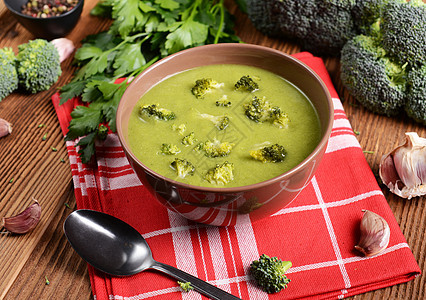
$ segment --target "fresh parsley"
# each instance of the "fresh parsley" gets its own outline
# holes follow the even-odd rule
[[[79,153],[83,163],[88,163],[95,153],[95,141],[106,137],[105,130],[107,125],[112,132],[116,131],[115,123],[116,109],[128,83],[124,81],[117,84],[117,79],[124,77],[131,78],[137,75],[159,59],[184,49],[206,44],[232,42],[241,42],[234,32],[232,16],[226,8],[223,0],[100,0],[91,12],[92,15],[106,17],[113,20],[108,31],[88,36],[83,41],[82,45],[75,54],[75,61],[79,68],[71,82],[61,88],[60,92],[62,104],[75,97],[80,96],[85,105],[77,106],[71,114],[71,120],[66,140],[74,140],[78,138]]]

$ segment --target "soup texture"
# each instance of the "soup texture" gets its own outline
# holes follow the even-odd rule
[[[230,187],[250,185],[273,178],[291,169],[301,162],[310,154],[320,141],[320,123],[317,113],[309,99],[296,87],[283,78],[271,72],[256,67],[241,65],[208,65],[181,72],[165,79],[153,87],[143,95],[133,110],[128,126],[128,140],[131,150],[140,161],[152,170],[164,176],[180,182],[198,186],[211,187]],[[262,149],[272,146],[279,149],[285,149],[285,155],[275,162],[263,161],[257,156],[265,154]],[[203,95],[197,97],[196,81],[204,78],[211,80],[212,88]],[[257,84],[253,90],[237,89],[235,85],[243,76],[249,76],[250,82]],[[185,163],[187,173],[180,172],[175,158]],[[219,174],[211,179],[216,166],[221,166],[226,175]],[[267,105],[259,107],[259,103]],[[227,173],[231,168],[232,174]]]

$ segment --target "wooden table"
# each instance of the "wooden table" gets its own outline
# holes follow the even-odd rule
[[[25,235],[0,234],[0,299],[88,299],[92,298],[89,278],[86,265],[68,244],[62,230],[63,223],[67,215],[76,207],[71,174],[65,145],[56,114],[50,99],[55,90],[69,81],[74,71],[71,58],[62,63],[63,73],[59,80],[50,90],[34,94],[14,93],[0,102],[0,117],[14,124],[12,135],[0,139],[0,217],[14,215],[32,203],[32,198],[38,199],[42,206],[42,218],[37,227],[31,232]],[[378,175],[378,168],[381,157],[403,141],[405,132],[413,131],[418,132],[420,136],[426,137],[426,128],[406,118],[389,118],[370,113],[356,103],[343,88],[339,78],[339,59],[325,57],[324,61],[342,101],[348,117],[354,129],[359,132],[358,139],[364,150],[373,151],[364,155],[374,173]],[[425,272],[426,236],[426,197],[405,200],[391,194],[383,185],[383,191],[421,269]],[[256,31],[246,16],[237,9],[232,1],[228,1],[230,11],[236,16],[236,31],[244,42],[268,46],[291,54],[301,50],[295,45],[281,40],[268,38]],[[356,296],[357,299],[418,299],[426,296],[426,281],[423,275],[410,282]],[[13,19],[1,0],[0,7],[0,47],[13,47],[16,53],[18,45],[26,42],[34,37]],[[80,41],[87,35],[106,30],[109,26],[109,21],[90,16],[89,12],[96,4],[97,0],[86,0],[82,16],[77,26],[67,37],[75,42],[77,48],[81,45]],[[48,138],[43,142],[42,138],[46,133]],[[56,152],[52,151],[52,147],[57,148]]]

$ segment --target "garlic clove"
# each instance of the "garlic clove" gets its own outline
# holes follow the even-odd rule
[[[413,132],[408,132],[406,135],[406,142],[396,148],[391,152],[383,156],[380,163],[379,172],[380,177],[385,185],[389,188],[391,192],[401,197],[411,199],[412,197],[421,196],[426,194],[426,139],[419,137],[417,133]]]
[[[66,38],[58,38],[51,41],[49,42],[51,43],[55,46],[58,51],[61,63],[65,60],[72,54],[75,49],[74,43],[70,40]]]
[[[368,210],[363,210],[364,213],[361,222],[360,227],[361,235],[359,243],[354,248],[364,254],[364,256],[371,256],[377,254],[382,251],[388,246],[390,237],[390,229],[388,224],[384,218],[375,213]]]
[[[28,207],[23,211],[17,215],[10,217],[3,217],[2,222],[4,228],[13,233],[20,234],[26,233],[35,227],[38,223],[40,219],[41,215],[41,206],[37,200],[33,199],[34,203]]]
[[[12,128],[11,124],[7,121],[3,119],[0,118],[0,138],[8,135],[12,132]]]

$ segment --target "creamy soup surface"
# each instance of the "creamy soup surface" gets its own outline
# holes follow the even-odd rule
[[[217,187],[228,187],[243,186],[264,181],[275,177],[291,169],[304,160],[320,142],[320,123],[317,113],[309,99],[296,87],[283,78],[263,69],[242,65],[209,65],[178,73],[160,82],[143,95],[133,110],[128,126],[128,142],[133,153],[150,169],[162,175],[180,182],[198,186]],[[280,127],[270,122],[256,122],[246,117],[244,105],[256,97],[263,98],[274,106],[278,107],[288,115],[290,121],[287,127]],[[234,179],[225,185],[209,183],[204,177],[208,170],[226,161],[234,164]],[[286,151],[285,159],[281,162],[262,162],[250,156],[250,151],[274,144],[282,145]],[[227,142],[233,145],[230,155],[215,158],[207,157],[203,151],[196,150],[198,144],[206,141]],[[176,118],[166,121],[140,114],[140,106],[156,104],[173,112]],[[197,99],[191,91],[197,79],[210,78],[223,85],[214,89],[203,98]],[[170,165],[176,158],[185,159],[195,167],[194,173],[181,179]],[[235,90],[235,83],[243,76],[249,75],[258,85],[259,89],[252,92]],[[229,124],[224,130],[219,130],[211,119],[205,116],[228,116]],[[163,144],[176,145],[180,152],[173,155],[162,154],[161,149]],[[193,132],[197,141],[192,145],[182,145],[182,138]],[[223,100],[224,94],[231,106],[217,106],[216,101]]]

